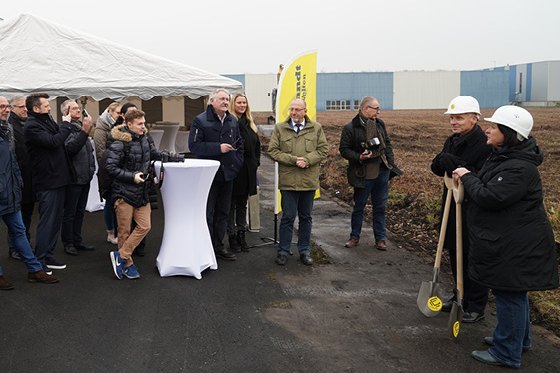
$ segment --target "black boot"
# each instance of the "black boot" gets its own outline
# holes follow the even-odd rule
[[[238,231],[237,234],[237,240],[240,247],[241,251],[248,252],[250,251],[249,247],[246,241],[245,235],[245,231]]]
[[[239,243],[236,235],[229,235],[228,239],[230,248],[230,251],[236,253],[240,253],[241,251],[241,247]]]

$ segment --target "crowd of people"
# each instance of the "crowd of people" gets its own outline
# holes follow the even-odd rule
[[[0,214],[8,229],[9,257],[23,261],[27,268],[29,281],[51,284],[60,281],[51,271],[65,269],[64,261],[54,255],[59,234],[66,254],[73,255],[95,248],[82,240],[82,224],[91,180],[95,171],[94,148],[99,168],[100,194],[107,202],[103,213],[108,242],[118,247],[109,253],[115,277],[135,279],[141,277],[132,255],[143,255],[145,238],[151,228],[150,162],[162,159],[146,127],[145,113],[130,103],[111,103],[98,118],[93,136],[94,145],[88,140],[93,121],[73,99],[61,104],[62,124],[56,123],[50,115],[49,95],[33,94],[26,97],[0,98]],[[459,96],[450,101],[447,111],[452,132],[431,164],[431,171],[440,178],[447,174],[463,184],[465,192],[462,211],[464,284],[463,301],[465,323],[475,323],[484,319],[489,290],[495,295],[498,322],[493,335],[485,338],[488,350],[471,352],[474,358],[488,364],[520,368],[522,352],[532,348],[527,291],[558,288],[558,270],[553,232],[543,206],[542,188],[538,168],[544,157],[531,134],[533,119],[528,110],[515,106],[501,106],[486,120],[489,124],[484,131],[479,124],[481,114],[478,100],[469,96]],[[206,217],[214,253],[220,260],[235,261],[238,253],[250,251],[245,235],[248,198],[257,193],[257,171],[260,164],[260,142],[247,97],[243,94],[230,95],[224,88],[210,93],[207,109],[194,118],[189,135],[189,147],[195,158],[217,160],[220,164],[208,194]],[[296,98],[289,104],[289,118],[274,125],[267,154],[277,162],[282,214],[275,263],[286,266],[291,249],[295,217],[299,218],[297,246],[300,260],[304,265],[313,265],[311,239],[313,203],[319,186],[320,164],[328,155],[328,143],[321,124],[308,117],[306,101]],[[390,179],[403,173],[397,166],[387,125],[380,117],[380,101],[368,95],[362,99],[358,114],[342,129],[339,152],[348,161],[347,180],[354,189],[354,207],[351,215],[350,236],[343,246],[353,248],[359,245],[366,203],[371,200],[375,248],[384,251],[388,249],[385,218]],[[452,206],[444,243],[452,263],[456,263],[456,220]],[[35,249],[30,244],[30,225],[35,204],[39,211]],[[10,290],[15,287],[4,275],[0,266],[0,290]],[[455,289],[453,296],[443,304],[442,311],[449,311],[459,297]],[[452,265],[454,280],[458,282],[456,265]]]

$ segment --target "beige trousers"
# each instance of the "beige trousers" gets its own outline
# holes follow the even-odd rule
[[[119,256],[127,261],[125,265],[127,267],[133,264],[132,253],[145,236],[147,235],[151,228],[151,208],[149,203],[136,209],[122,199],[117,199],[114,205],[116,213],[118,228],[118,240]],[[133,218],[137,225],[131,233],[131,225]]]

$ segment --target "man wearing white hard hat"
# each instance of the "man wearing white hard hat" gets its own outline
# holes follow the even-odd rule
[[[472,280],[491,289],[495,297],[497,325],[492,336],[485,337],[483,341],[491,347],[487,350],[473,351],[471,356],[485,364],[520,368],[522,352],[532,348],[529,304],[527,292],[557,288],[559,284],[555,242],[552,229],[543,205],[542,185],[538,168],[545,158],[530,133],[533,125],[533,118],[527,110],[516,106],[507,105],[498,108],[491,118],[484,118],[492,124],[486,129],[487,143],[492,146],[493,152],[477,174],[462,167],[453,171],[454,178],[461,178],[469,202],[468,221],[470,229],[471,253],[469,267],[469,275]]]
[[[443,177],[446,172],[449,177],[457,167],[464,167],[475,172],[479,170],[490,153],[491,149],[486,143],[486,136],[478,124],[480,113],[479,103],[473,96],[458,96],[451,101],[445,114],[449,115],[452,134],[445,142],[442,151],[432,160],[431,171],[438,176]],[[470,280],[467,274],[469,251],[468,233],[469,227],[466,223],[466,207],[462,209],[463,231],[463,262],[464,284],[463,305],[465,312],[462,322],[469,323],[477,322],[483,319],[488,296],[488,289]],[[451,203],[444,245],[448,251],[453,274],[456,284],[457,278],[456,255],[456,234],[455,203]],[[442,310],[446,312],[450,311],[453,303],[456,299],[456,289],[452,298],[443,304]],[[445,204],[446,190],[444,185],[441,213]],[[469,203],[465,200],[464,205]]]

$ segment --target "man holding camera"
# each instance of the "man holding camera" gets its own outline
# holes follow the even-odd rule
[[[106,170],[113,179],[111,201],[115,208],[118,226],[118,251],[111,251],[110,256],[115,274],[118,279],[122,279],[123,275],[131,279],[138,279],[140,275],[132,259],[132,253],[147,234],[151,228],[151,210],[148,192],[145,182],[151,160],[160,159],[160,154],[146,135],[145,114],[142,110],[129,110],[124,117],[125,124],[115,127],[111,131],[111,135],[114,141],[110,144],[106,164]],[[131,231],[131,225],[133,218],[137,226]]]
[[[385,210],[388,197],[388,185],[391,174],[400,175],[401,171],[395,166],[392,146],[383,121],[378,116],[380,109],[379,101],[373,97],[367,96],[362,99],[359,112],[353,120],[344,127],[342,131],[339,150],[343,158],[348,159],[347,177],[350,185],[354,187],[354,206],[351,219],[351,231],[350,238],[344,246],[350,248],[358,245],[362,226],[364,209],[369,197],[371,197],[373,217],[373,227],[375,239],[375,247],[379,250],[386,250],[386,233]]]

